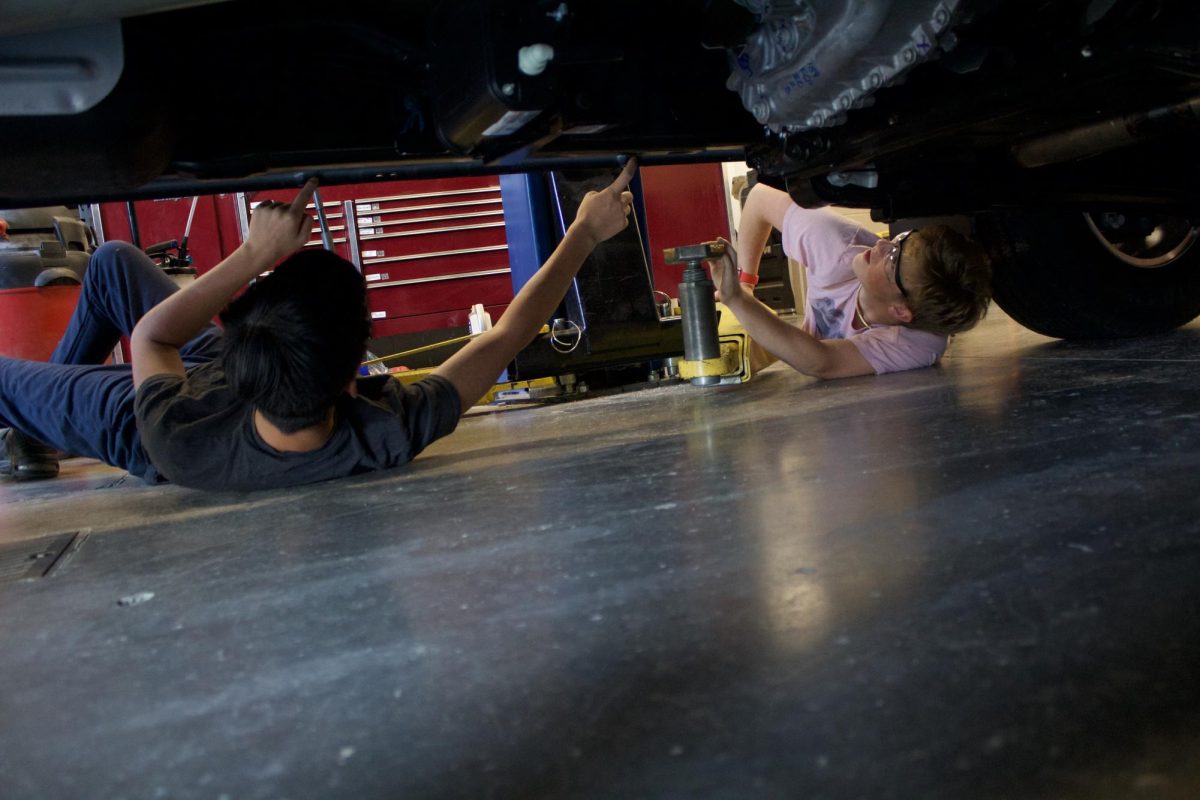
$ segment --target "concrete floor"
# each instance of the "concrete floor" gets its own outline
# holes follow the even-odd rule
[[[748,385],[705,390],[681,385],[572,403],[473,416],[406,469],[287,491],[221,496],[146,485],[88,462],[69,462],[57,483],[0,486],[0,543],[83,529],[88,539],[44,578],[0,584],[0,798],[973,798],[1196,798],[1200,782],[1200,323],[1163,338],[1107,344],[1059,344],[1028,333],[997,313],[954,345],[940,369],[822,384],[774,366]]]

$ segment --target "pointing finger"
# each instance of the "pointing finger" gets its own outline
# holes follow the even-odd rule
[[[311,199],[318,186],[318,181],[316,177],[311,177],[306,182],[289,206],[289,210],[294,211],[303,211]]]
[[[632,180],[637,170],[637,161],[636,157],[630,157],[626,163],[620,174],[609,187],[617,193],[623,192],[628,186]]]

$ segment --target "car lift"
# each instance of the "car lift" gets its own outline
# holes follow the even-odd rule
[[[685,326],[678,302],[668,298],[660,302],[654,289],[647,242],[641,233],[646,227],[639,176],[630,185],[635,197],[633,224],[596,248],[581,267],[560,307],[538,336],[518,354],[503,377],[478,404],[570,397],[590,391],[680,378],[715,385],[743,382],[752,376],[748,337],[731,313],[719,313],[719,353],[708,353],[703,364],[691,364],[685,357]],[[586,192],[606,186],[612,176],[605,170],[557,170],[549,172],[502,175],[500,181],[514,293],[532,277],[562,238]],[[391,362],[442,347],[461,347],[474,336],[467,335],[371,359],[364,366]],[[407,384],[431,374],[433,367],[392,372],[393,376]]]

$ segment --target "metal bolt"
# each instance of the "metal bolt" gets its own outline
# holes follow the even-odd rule
[[[511,83],[506,83],[501,86],[501,93],[507,96],[512,96],[515,92],[516,89],[515,84]]]
[[[1081,50],[1081,55],[1085,58],[1089,58],[1093,55],[1093,51],[1090,45],[1085,45]]]
[[[780,25],[774,32],[774,36],[777,46],[786,54],[790,55],[799,45],[799,36],[794,28]]]

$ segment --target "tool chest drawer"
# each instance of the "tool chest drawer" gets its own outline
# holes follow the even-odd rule
[[[498,177],[480,176],[331,186],[318,190],[336,252],[360,266],[368,287],[368,303],[376,336],[465,325],[471,305],[482,302],[495,319],[513,297]],[[308,247],[324,246],[314,207],[314,225]],[[284,199],[285,192],[257,193],[249,207],[267,199]]]
[[[399,186],[401,191],[378,191],[388,185],[373,185],[374,193],[354,200],[359,253],[368,289],[368,301],[377,335],[465,325],[471,305],[482,303],[495,318],[513,297],[499,185],[497,178],[487,177],[407,182]]]

